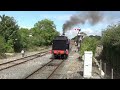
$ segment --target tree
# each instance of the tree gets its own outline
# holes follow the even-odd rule
[[[30,31],[28,29],[24,28],[20,28],[18,32],[20,36],[20,41],[22,49],[23,48],[27,48],[26,49],[30,47],[28,46],[32,43],[29,43],[33,40],[29,40],[30,38],[29,34],[30,36]]]
[[[0,34],[4,37],[6,42],[10,39],[12,39],[16,38],[16,34],[18,29],[20,28],[18,27],[20,26],[16,25],[16,22],[13,17],[11,17],[3,15],[4,16],[0,16],[1,19],[0,24],[0,31],[1,33]]]
[[[18,32],[19,27],[13,17],[11,17],[3,15],[1,16],[0,14],[0,20],[1,18],[0,25],[0,33],[1,31],[0,35],[4,37],[6,45],[6,49],[6,50],[10,48],[7,48],[8,47],[13,48],[15,50],[19,49],[15,47],[18,46],[14,44],[16,44],[16,40],[18,37],[17,30]]]
[[[110,25],[103,31],[102,35],[102,39],[101,39],[103,47],[103,58],[102,58],[104,62],[108,62],[106,63],[108,64],[116,70],[117,70],[118,73],[120,70],[120,25],[118,24],[119,25],[114,25],[110,26]]]
[[[5,54],[5,42],[3,37],[1,35],[0,37],[0,58],[6,57],[5,56],[4,52]]]
[[[34,42],[35,40],[34,44],[39,46],[44,45],[51,45],[52,43],[52,39],[53,41],[54,37],[58,36],[60,34],[56,31],[56,27],[54,23],[54,22],[48,19],[43,19],[45,20],[38,21],[31,30],[32,34],[34,38]]]
[[[3,37],[1,35],[0,38],[0,53],[4,53],[5,51],[5,42]]]
[[[34,26],[34,28],[36,28],[40,30],[46,30],[53,31],[57,28],[56,27],[53,21],[52,21],[48,19],[43,19],[45,20],[38,21]]]

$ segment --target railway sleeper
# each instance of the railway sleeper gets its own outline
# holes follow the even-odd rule
[[[46,66],[58,66],[59,64],[52,63],[48,65]]]

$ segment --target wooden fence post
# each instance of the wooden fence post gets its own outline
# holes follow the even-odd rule
[[[100,73],[102,77],[102,61],[100,59]]]
[[[104,67],[105,79],[106,77],[106,63],[104,63]]]
[[[113,67],[111,70],[111,79],[113,79]]]

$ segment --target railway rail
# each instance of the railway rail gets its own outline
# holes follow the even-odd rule
[[[50,79],[54,74],[54,73],[60,66],[64,61],[63,59],[59,60],[59,63],[58,60],[56,60],[52,59],[52,60],[42,66],[36,70],[32,73],[25,77],[24,79],[30,79],[34,77],[35,76],[36,78],[36,74],[42,74],[41,72],[43,71],[47,71],[44,69],[48,68],[49,68],[49,66],[55,67],[51,70],[50,74],[49,72],[47,76],[45,79]],[[54,62],[57,61],[57,63]],[[48,70],[49,70],[50,69],[48,69]],[[39,72],[41,73],[38,73]],[[41,75],[39,75],[39,76],[40,76]]]
[[[14,60],[3,63],[0,64],[0,71],[13,67],[17,65],[19,65],[34,59],[40,57],[41,57],[49,53],[49,51],[45,51],[32,55],[21,58]]]
[[[36,54],[31,55],[6,62],[3,63],[0,63],[1,66],[2,64],[6,64],[6,63],[13,62],[17,60],[24,59],[24,58],[30,57],[36,55]],[[43,50],[47,49],[47,48],[43,48],[43,49],[41,49],[40,51]],[[36,53],[39,54],[39,53]],[[40,53],[41,53],[41,52]]]

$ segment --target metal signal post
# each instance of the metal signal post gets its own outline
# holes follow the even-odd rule
[[[78,51],[80,51],[81,44],[82,36],[80,33],[81,29],[76,29],[78,30],[77,39],[77,43]]]

